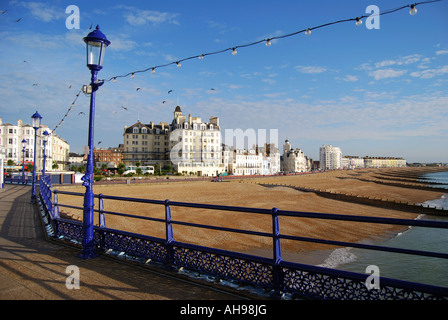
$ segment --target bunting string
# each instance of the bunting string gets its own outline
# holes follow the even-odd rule
[[[141,70],[137,70],[120,75],[116,75],[108,79],[99,80],[106,82],[117,82],[117,78],[125,78],[130,76],[134,78],[136,74],[149,72],[154,73],[158,69],[174,65],[181,67],[181,63],[190,60],[197,59],[202,60],[206,57],[225,53],[231,51],[233,55],[237,55],[237,49],[249,47],[265,43],[267,47],[271,45],[273,40],[279,40],[295,36],[304,33],[309,36],[313,30],[315,30],[343,23],[354,22],[357,26],[362,25],[362,20],[368,17],[375,16],[375,14],[365,14],[357,17],[339,20],[307,28],[291,33],[272,37],[245,44],[238,45],[224,49],[207,53],[203,53],[181,59],[164,64],[148,67]],[[418,3],[404,5],[396,8],[382,11],[376,14],[377,16],[381,16],[397,12],[405,9],[410,8],[409,14],[413,15],[417,13],[417,6],[443,1],[441,0],[428,0],[430,1],[416,2]],[[59,123],[53,130],[54,131],[61,126],[72,111],[82,90],[82,88],[76,95],[76,97]]]

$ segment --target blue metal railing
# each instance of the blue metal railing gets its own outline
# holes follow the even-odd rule
[[[287,293],[307,298],[324,299],[448,299],[448,288],[381,277],[381,285],[379,289],[370,289],[365,285],[368,275],[285,261],[282,257],[281,240],[303,241],[331,245],[392,252],[448,259],[448,254],[407,249],[295,236],[280,233],[279,217],[282,216],[398,225],[448,229],[448,223],[436,221],[399,219],[278,210],[277,208],[264,209],[156,200],[101,195],[95,195],[100,206],[95,211],[98,215],[99,222],[94,231],[95,243],[98,249],[105,251],[123,252],[130,256],[156,261],[174,268],[183,268],[246,284],[257,286],[276,293]],[[268,238],[272,238],[272,258],[268,258],[176,241],[172,225],[179,225],[191,228],[201,228]],[[214,211],[227,211],[245,213],[253,213],[272,217],[272,232],[248,230],[173,220],[171,216],[171,207],[199,208]],[[41,180],[40,194],[42,205],[51,222],[56,237],[82,242],[82,222],[59,218],[59,208],[82,209],[82,207],[70,206],[58,202],[58,194],[84,197],[85,194],[52,189],[50,179],[45,177]],[[106,224],[106,215],[120,216],[125,218],[159,222],[165,224],[165,239],[108,228]],[[159,218],[107,211],[104,204],[105,200],[150,204],[164,206],[165,218]]]

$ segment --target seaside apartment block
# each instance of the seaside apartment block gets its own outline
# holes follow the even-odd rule
[[[399,157],[373,157],[365,156],[367,157],[351,156],[344,156],[342,160],[343,164],[343,168],[347,168],[351,169],[356,168],[381,168],[402,167],[406,167],[408,162],[404,159]]]
[[[381,168],[402,167],[406,167],[407,163],[405,159],[397,157],[371,157],[367,156],[363,157],[355,156],[342,156],[341,148],[328,145],[320,148],[320,169],[323,170],[348,169],[361,168]]]
[[[334,170],[341,169],[343,168],[342,161],[342,152],[340,148],[338,147],[334,147],[331,145],[327,145],[326,147],[325,145],[320,148],[320,169],[323,170]]]

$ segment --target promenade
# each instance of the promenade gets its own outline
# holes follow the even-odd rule
[[[235,295],[208,287],[195,282],[152,271],[145,268],[121,262],[103,255],[90,260],[84,260],[76,256],[81,252],[76,248],[67,246],[46,239],[42,228],[37,205],[30,204],[31,186],[5,184],[5,188],[0,190],[0,300],[188,300],[234,300],[239,298]],[[69,266],[77,266],[79,270],[80,289],[67,289],[66,280],[71,274]]]

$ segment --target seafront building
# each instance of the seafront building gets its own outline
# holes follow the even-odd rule
[[[243,149],[237,149],[229,147],[225,147],[223,153],[223,164],[226,172],[233,175],[247,176],[248,175],[271,175],[279,173],[281,169],[280,164],[280,154],[275,146],[266,143],[265,146],[261,148],[257,147],[249,150]]]
[[[388,157],[371,157],[365,156],[367,157],[351,156],[344,156],[342,162],[343,160],[343,168],[353,169],[354,168],[380,168],[403,167],[407,167],[407,162],[404,158]]]
[[[150,165],[157,164],[162,167],[170,161],[168,157],[169,145],[169,134],[170,129],[167,123],[154,124],[152,121],[148,124],[144,124],[139,121],[129,127],[125,127],[123,137],[124,137],[123,162],[126,166],[136,166],[137,161],[144,165]]]
[[[199,117],[185,116],[180,107],[176,105],[171,122],[160,122],[159,126],[151,122],[145,125],[140,121],[124,129],[123,138],[123,163],[127,166],[136,166],[137,161],[143,166],[147,165],[172,166],[175,171],[186,175],[213,176],[224,174],[243,175],[266,175],[278,173],[280,169],[280,155],[276,146],[266,145],[262,147],[254,146],[254,149],[237,149],[232,146],[227,146],[222,143],[221,130],[218,117],[210,116],[208,123]]]
[[[118,166],[121,162],[122,164],[123,156],[122,152],[120,148],[113,148],[111,147],[106,149],[98,148],[93,150],[93,154],[94,162],[96,168],[100,169],[104,166],[108,169],[118,169]]]
[[[225,172],[225,168],[222,162],[221,155],[221,135],[218,117],[210,117],[209,122],[203,122],[200,117],[192,117],[190,113],[187,118],[182,112],[180,106],[177,106],[174,112],[174,118],[171,124],[170,142],[169,146],[170,154],[169,158],[177,172],[187,174],[192,174],[202,176],[215,176]]]
[[[75,153],[70,153],[69,156],[68,165],[70,169],[73,167],[77,167],[86,166],[87,162],[87,155],[82,155]]]
[[[330,145],[325,146],[325,145],[320,148],[320,169],[323,170],[333,170],[342,169],[342,152],[340,148],[338,147],[334,147]]]
[[[283,155],[281,158],[281,169],[283,172],[290,173],[307,172],[311,170],[312,164],[312,159],[308,158],[299,147],[293,150],[291,145],[289,141],[285,139],[285,143],[283,147]]]
[[[201,175],[216,175],[226,171],[221,160],[221,138],[219,122],[219,118],[215,117],[210,117],[210,122],[203,122],[200,117],[192,117],[190,113],[187,118],[182,112],[180,106],[176,106],[172,123],[162,122],[156,126],[152,121],[148,124],[144,124],[139,121],[130,127],[125,127],[124,134],[123,161],[126,166],[135,166],[138,161],[143,165],[158,165],[159,167],[172,166],[178,173]]]
[[[47,161],[51,162],[50,167],[48,162],[46,165],[46,170],[53,171],[64,171],[68,170],[68,161],[70,150],[70,146],[67,141],[61,138],[53,132],[49,132],[50,136],[48,140],[47,145],[48,151],[46,149]],[[41,158],[41,162],[43,158],[43,148]]]
[[[26,139],[25,148],[25,164],[34,164],[34,129],[31,125],[25,124],[19,119],[16,125],[8,123],[3,123],[0,117],[0,145],[5,151],[4,160],[6,165],[10,159],[14,162],[13,170],[21,168],[23,161],[23,151],[22,141]],[[45,131],[49,133],[45,151],[47,157],[45,165],[46,171],[60,171],[67,170],[68,159],[70,146],[66,141],[54,133],[46,126],[41,124],[40,130],[38,132],[36,144],[37,148],[36,161],[36,168],[38,172],[43,169],[43,152],[44,154],[43,132]]]

